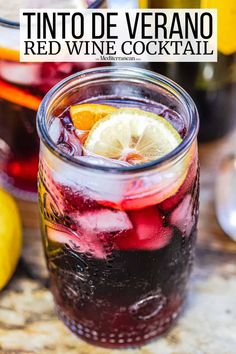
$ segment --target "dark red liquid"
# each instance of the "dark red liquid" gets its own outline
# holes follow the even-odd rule
[[[158,204],[153,203],[153,196],[146,202],[146,207],[137,208],[142,199],[134,201],[135,205],[129,205],[129,210],[113,209],[108,201],[100,201],[91,197],[89,191],[71,186],[66,180],[59,182],[42,157],[40,164],[39,185],[39,198],[44,242],[51,282],[51,286],[59,316],[70,329],[85,340],[94,344],[107,347],[123,347],[140,345],[160,335],[168,330],[180,312],[186,295],[186,286],[193,261],[198,211],[198,173],[197,156],[194,152],[185,178],[178,191]],[[68,111],[59,118],[55,118],[54,124],[59,124],[58,136],[53,138],[61,148],[69,154],[75,156],[81,155],[80,144],[76,144],[75,135]],[[175,125],[183,137],[186,133],[186,129],[178,114],[164,106],[157,105],[149,110],[158,111]]]

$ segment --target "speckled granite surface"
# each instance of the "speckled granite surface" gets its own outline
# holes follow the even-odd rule
[[[37,231],[31,234],[27,233],[24,254],[30,260],[26,267],[25,262],[21,263],[15,276],[9,285],[0,295],[0,354],[29,353],[56,354],[116,354],[120,353],[133,354],[236,354],[236,244],[229,240],[220,229],[215,218],[213,200],[214,177],[218,167],[218,163],[222,155],[228,151],[236,150],[235,142],[236,136],[233,135],[216,143],[201,147],[200,154],[202,167],[201,184],[201,207],[198,243],[195,268],[190,282],[188,299],[185,309],[176,326],[164,337],[142,348],[132,349],[123,351],[119,350],[107,350],[91,346],[81,341],[68,331],[61,322],[57,320],[53,310],[53,304],[51,295],[41,281],[32,277],[38,270],[33,257],[36,247],[40,247],[40,242],[36,243]]]

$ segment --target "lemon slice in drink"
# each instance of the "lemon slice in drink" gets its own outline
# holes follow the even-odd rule
[[[146,163],[155,160],[164,156],[176,148],[180,144],[182,140],[176,129],[164,118],[153,113],[147,112],[140,109],[130,108],[120,108],[108,115],[104,118],[99,120],[92,128],[85,143],[85,148],[91,152],[109,158],[125,161],[133,165]]]
[[[85,147],[87,151],[99,155],[128,162],[132,165],[143,164],[160,158],[166,155],[177,147],[183,141],[176,129],[166,120],[162,117],[155,114],[134,108],[120,108],[97,122],[92,128],[85,142]],[[113,180],[114,185],[113,189],[114,193],[109,191],[104,190],[97,200],[100,204],[123,210],[131,210],[140,209],[160,203],[171,196],[176,194],[186,177],[191,156],[190,152],[182,159],[174,163],[151,174],[147,177],[140,175],[129,179],[123,182],[118,179]]]

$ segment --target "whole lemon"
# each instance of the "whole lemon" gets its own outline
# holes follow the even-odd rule
[[[18,209],[16,204],[14,200],[11,196],[1,189],[0,190],[0,289],[2,289],[7,283],[11,277],[14,272],[20,256],[22,244],[22,229],[20,217]]]

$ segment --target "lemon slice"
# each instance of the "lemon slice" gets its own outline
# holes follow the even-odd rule
[[[70,107],[70,110],[71,118],[75,127],[80,130],[90,130],[96,122],[103,118],[109,114],[117,110],[115,107],[101,104],[93,104],[89,103],[91,104],[81,104],[73,106]]]
[[[162,117],[155,114],[134,108],[121,108],[108,115],[104,118],[99,120],[92,128],[85,143],[85,148],[91,152],[109,158],[125,161],[133,165],[149,162],[164,156],[173,150],[180,144],[182,140],[176,129],[166,120]]]
[[[0,188],[0,290],[5,286],[12,275],[15,269],[20,256],[22,244],[22,230],[19,212],[13,198]]]

